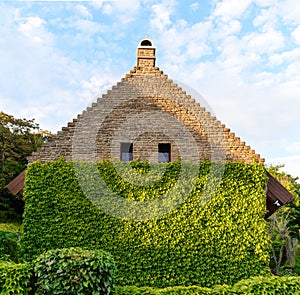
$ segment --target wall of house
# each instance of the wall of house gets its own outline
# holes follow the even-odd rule
[[[29,163],[39,159],[43,162],[52,161],[62,156],[68,161],[78,160],[99,161],[106,159],[120,159],[120,142],[133,142],[133,159],[146,159],[152,162],[157,162],[158,143],[171,143],[171,161],[177,161],[180,157],[182,161],[195,163],[207,159],[213,161],[240,161],[248,163],[255,161],[263,163],[264,159],[232,133],[228,128],[214,117],[176,84],[155,65],[155,49],[151,47],[138,48],[137,66],[110,90],[89,107],[48,142],[29,158]]]

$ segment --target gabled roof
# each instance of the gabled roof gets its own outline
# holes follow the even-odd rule
[[[25,182],[25,170],[24,170],[16,177],[6,186],[7,188],[12,194],[22,196]]]
[[[268,175],[267,190],[267,209],[266,218],[270,216],[282,206],[286,204],[292,200],[293,199],[293,195],[276,179],[268,172],[266,171],[267,177]]]

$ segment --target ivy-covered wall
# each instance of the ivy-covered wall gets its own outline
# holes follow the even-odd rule
[[[129,220],[117,218],[102,211],[88,198],[86,189],[84,194],[77,178],[85,175],[91,191],[99,189],[90,173],[89,167],[96,164],[82,163],[81,176],[78,176],[78,169],[74,169],[73,163],[60,160],[43,164],[36,162],[30,165],[27,171],[24,195],[26,203],[24,217],[24,232],[22,238],[23,255],[29,260],[46,250],[58,248],[77,247],[106,250],[112,254],[117,266],[117,285],[127,285],[161,287],[181,285],[197,285],[209,287],[219,284],[233,284],[242,279],[253,276],[269,274],[268,266],[270,242],[264,218],[266,197],[265,193],[266,177],[262,164],[228,163],[219,187],[209,201],[203,204],[202,193],[208,178],[211,163],[205,162],[197,166],[183,163],[168,163],[165,172],[158,182],[149,181],[146,185],[139,185],[125,177],[124,166],[122,178],[111,162],[98,163],[97,167],[111,191],[133,202],[152,200],[169,191],[178,181],[180,172],[185,164],[185,171],[197,171],[199,175],[191,192],[184,202],[164,216],[151,220]],[[135,172],[146,178],[151,176],[149,164],[134,162],[130,164]],[[180,186],[175,191],[185,191],[183,187],[188,185],[190,180],[188,176],[180,180]]]

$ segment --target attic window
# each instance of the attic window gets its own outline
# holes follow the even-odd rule
[[[152,45],[151,41],[147,40],[143,40],[141,43],[141,46],[152,46]]]
[[[170,162],[171,160],[171,144],[167,143],[159,143],[158,146],[158,162]]]
[[[133,160],[133,144],[131,143],[125,142],[127,143],[122,142],[124,143],[121,143],[120,156],[121,161],[125,162],[129,162],[129,161]]]

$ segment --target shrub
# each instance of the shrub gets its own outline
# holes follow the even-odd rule
[[[18,235],[14,233],[8,232],[0,231],[0,260],[11,260],[15,262],[19,261],[18,260],[18,247],[19,249],[18,240]]]
[[[0,294],[5,295],[11,295],[9,294],[18,295],[25,295],[30,294],[31,288],[32,269],[31,265],[26,263],[20,264],[15,264],[14,262],[6,261],[0,261]]]
[[[0,231],[10,232],[14,233],[19,234],[21,230],[21,224],[14,222],[15,223],[7,222],[5,223],[0,223]]]
[[[153,182],[147,172],[148,166],[142,163],[134,167],[135,171],[141,170],[141,174],[149,181],[148,185],[140,186],[121,177],[112,163],[106,162],[97,164],[98,169],[111,191],[132,203],[152,200],[165,194],[177,184],[176,193],[186,200],[160,218],[145,220],[133,220],[115,217],[100,210],[83,192],[80,186],[72,163],[59,160],[43,164],[36,162],[30,165],[27,171],[24,195],[25,200],[24,231],[21,239],[24,257],[30,259],[49,249],[75,247],[85,247],[91,249],[104,249],[113,255],[118,267],[116,271],[117,285],[129,285],[159,287],[199,285],[209,287],[219,284],[232,285],[242,279],[254,276],[269,274],[269,252],[270,242],[264,217],[266,212],[266,200],[265,187],[267,178],[263,166],[259,164],[228,163],[219,186],[208,202],[200,206],[203,197],[202,193],[209,175],[211,163],[207,162],[196,165],[181,163],[168,163],[164,173],[158,182]],[[82,163],[82,174],[88,184],[88,189],[104,198],[110,198],[106,191],[102,191],[89,171],[90,163]],[[185,196],[185,188],[191,181],[188,172],[195,169],[199,175],[192,190],[189,195]],[[183,168],[187,173],[178,185],[177,179]],[[118,214],[119,207],[112,201],[109,205]],[[123,175],[131,175],[124,170]],[[128,216],[133,213],[129,209]]]
[[[233,286],[224,285],[220,286],[221,285],[216,286],[211,289],[197,286],[183,287],[171,287],[160,289],[156,288],[129,286],[117,287],[116,290],[115,295],[145,295],[143,294],[156,295],[168,294],[177,295],[204,295],[213,294],[217,295],[244,294],[269,295],[267,294],[286,295],[292,294],[290,295],[300,294],[300,277],[254,277],[249,279],[240,281]]]
[[[296,274],[300,275],[300,245],[298,245],[296,249],[295,260],[295,267],[294,272],[295,270]]]
[[[234,285],[233,288],[234,294],[262,294],[266,295],[270,294],[287,295],[291,295],[300,294],[300,277],[283,277],[273,276],[271,277],[256,277],[246,280],[242,280]]]
[[[115,295],[158,295],[162,294],[167,295],[167,294],[178,295],[203,295],[212,294],[212,289],[203,287],[193,286],[187,287],[179,286],[169,287],[161,289],[157,289],[149,287],[124,286],[122,287],[116,287],[116,290]]]
[[[41,255],[36,259],[34,268],[37,292],[37,294],[53,294],[100,295],[107,295],[111,294],[114,286],[114,278],[115,264],[110,254],[101,250],[84,250],[80,248],[69,248],[67,249],[61,249],[51,250]]]

